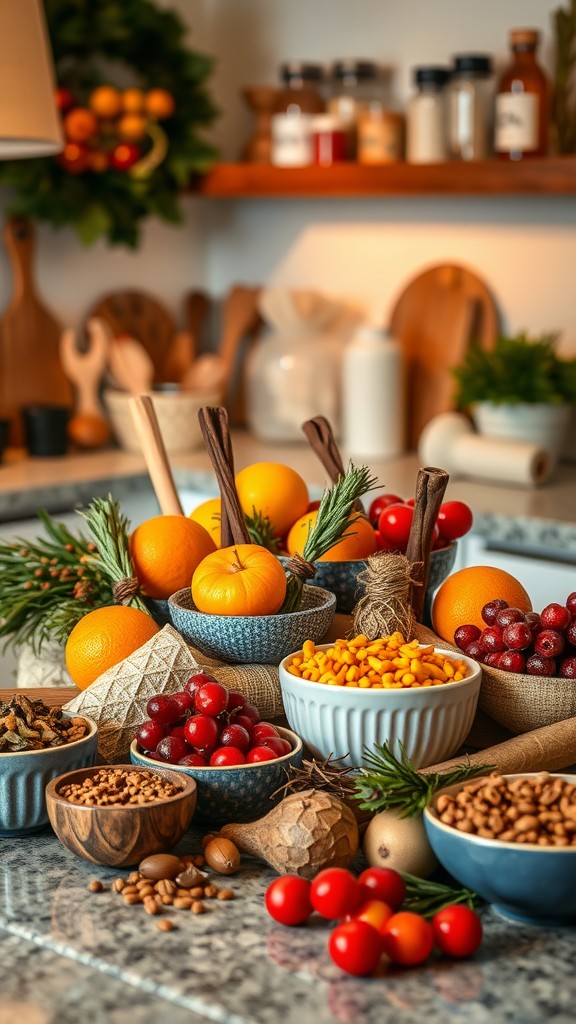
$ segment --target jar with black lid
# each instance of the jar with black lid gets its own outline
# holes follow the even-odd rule
[[[312,117],[325,111],[325,103],[321,93],[321,88],[324,81],[324,70],[322,65],[314,63],[290,62],[282,64],[280,69],[283,86],[279,91],[271,121],[272,140],[271,161],[273,165],[290,167],[307,165],[313,162],[312,133]]]
[[[448,90],[448,138],[449,154],[452,159],[467,161],[484,159],[489,156],[491,147],[494,93],[492,67],[492,59],[490,55],[470,53],[455,55]]]
[[[406,160],[412,163],[433,163],[445,161],[448,156],[447,133],[447,118],[445,88],[450,78],[449,68],[438,66],[421,66],[415,68],[413,74],[417,92],[409,101],[407,110],[406,137]]]
[[[347,138],[347,154],[349,159],[354,159],[357,155],[357,135],[358,123],[361,111],[367,108],[368,104],[378,99],[381,88],[379,68],[375,62],[367,60],[338,60],[332,65],[329,85],[330,93],[327,106],[329,113],[336,117]]]

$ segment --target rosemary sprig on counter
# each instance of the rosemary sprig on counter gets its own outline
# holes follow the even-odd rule
[[[442,773],[423,773],[416,770],[406,754],[404,746],[399,742],[401,753],[400,760],[396,757],[387,743],[375,744],[375,751],[365,750],[364,758],[370,767],[361,769],[356,781],[356,797],[360,802],[361,808],[375,812],[395,808],[402,812],[402,817],[411,817],[422,811],[434,793],[439,789],[465,780],[473,776],[489,773],[494,767],[489,765],[472,766],[465,761],[450,772]]]
[[[312,563],[328,552],[337,542],[355,533],[353,528],[345,530],[356,502],[360,497],[378,485],[378,479],[370,475],[370,471],[366,466],[356,467],[350,462],[347,472],[331,487],[326,489],[323,493],[315,522],[307,537],[303,551],[303,563]],[[280,613],[291,612],[300,608],[305,574],[301,575],[289,570],[286,597]]]
[[[149,614],[149,610],[140,596],[138,583],[135,577],[130,551],[128,537],[130,525],[127,519],[121,512],[119,502],[110,495],[105,499],[94,499],[85,511],[78,512],[86,521],[95,542],[95,552],[91,558],[91,562],[109,581],[112,587],[113,595],[112,603],[128,604]]]
[[[464,904],[472,909],[482,903],[481,898],[471,890],[464,888],[458,888],[442,883],[420,878],[403,871],[400,872],[406,884],[406,896],[402,908],[420,914],[426,918],[431,918],[444,907],[456,904]]]

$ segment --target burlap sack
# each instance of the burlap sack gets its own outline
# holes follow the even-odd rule
[[[84,691],[64,705],[65,710],[85,715],[97,721],[99,729],[98,754],[101,760],[107,763],[129,762],[129,747],[139,726],[148,718],[146,706],[151,696],[162,693],[168,694],[182,690],[190,675],[205,668],[229,688],[241,690],[250,702],[257,706],[263,718],[270,718],[282,714],[283,709],[277,668],[271,666],[253,665],[225,666],[189,648],[180,634],[171,625],[167,625],[130,656],[104,673]]]
[[[482,678],[478,706],[495,721],[516,735],[522,734],[576,716],[576,680],[554,677],[535,676],[526,674],[519,674],[482,665]],[[457,647],[444,641],[430,630],[420,625],[416,629],[416,635],[421,642],[429,642],[441,647],[457,651]]]

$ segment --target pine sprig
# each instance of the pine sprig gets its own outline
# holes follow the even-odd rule
[[[355,504],[364,494],[378,486],[378,479],[370,475],[370,471],[367,466],[356,467],[350,462],[346,473],[338,479],[334,485],[323,492],[315,523],[308,533],[303,551],[304,560],[311,563],[322,557],[339,541],[354,534],[353,522],[350,529],[346,529]],[[280,613],[296,611],[300,608],[303,586],[303,578],[289,571],[286,597]]]
[[[402,817],[411,817],[421,812],[438,789],[464,781],[470,777],[489,773],[494,767],[489,765],[474,766],[465,761],[449,772],[424,774],[416,770],[407,755],[403,744],[399,743],[401,753],[400,760],[395,756],[387,743],[375,744],[375,751],[364,750],[364,759],[370,767],[361,769],[361,773],[356,780],[356,797],[360,802],[360,808],[376,812],[393,808],[400,810]]]
[[[249,536],[252,543],[257,544],[266,548],[275,554],[279,554],[279,540],[273,531],[273,526],[269,517],[265,515],[253,507],[252,515],[246,514],[244,516]]]
[[[129,547],[129,522],[122,513],[118,501],[110,495],[105,499],[94,499],[86,510],[79,513],[86,520],[98,552],[91,557],[91,563],[114,585],[126,580],[135,580],[135,574]],[[135,592],[129,601],[130,605],[148,614],[151,613],[138,593],[135,585]]]
[[[454,887],[450,885],[421,878],[402,871],[401,873],[406,885],[406,896],[402,908],[420,914],[426,918],[430,918],[447,906],[458,904],[464,904],[472,909],[482,903],[481,898],[470,889]]]

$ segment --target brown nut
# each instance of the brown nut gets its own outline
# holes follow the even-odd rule
[[[232,841],[224,837],[215,837],[208,842],[204,849],[204,855],[206,862],[210,868],[220,874],[227,875],[235,873],[238,869],[240,865],[240,852]]]
[[[169,854],[155,854],[144,859],[139,865],[139,869],[140,875],[147,879],[155,881],[163,879],[173,879],[182,871],[184,866],[179,857]]]

